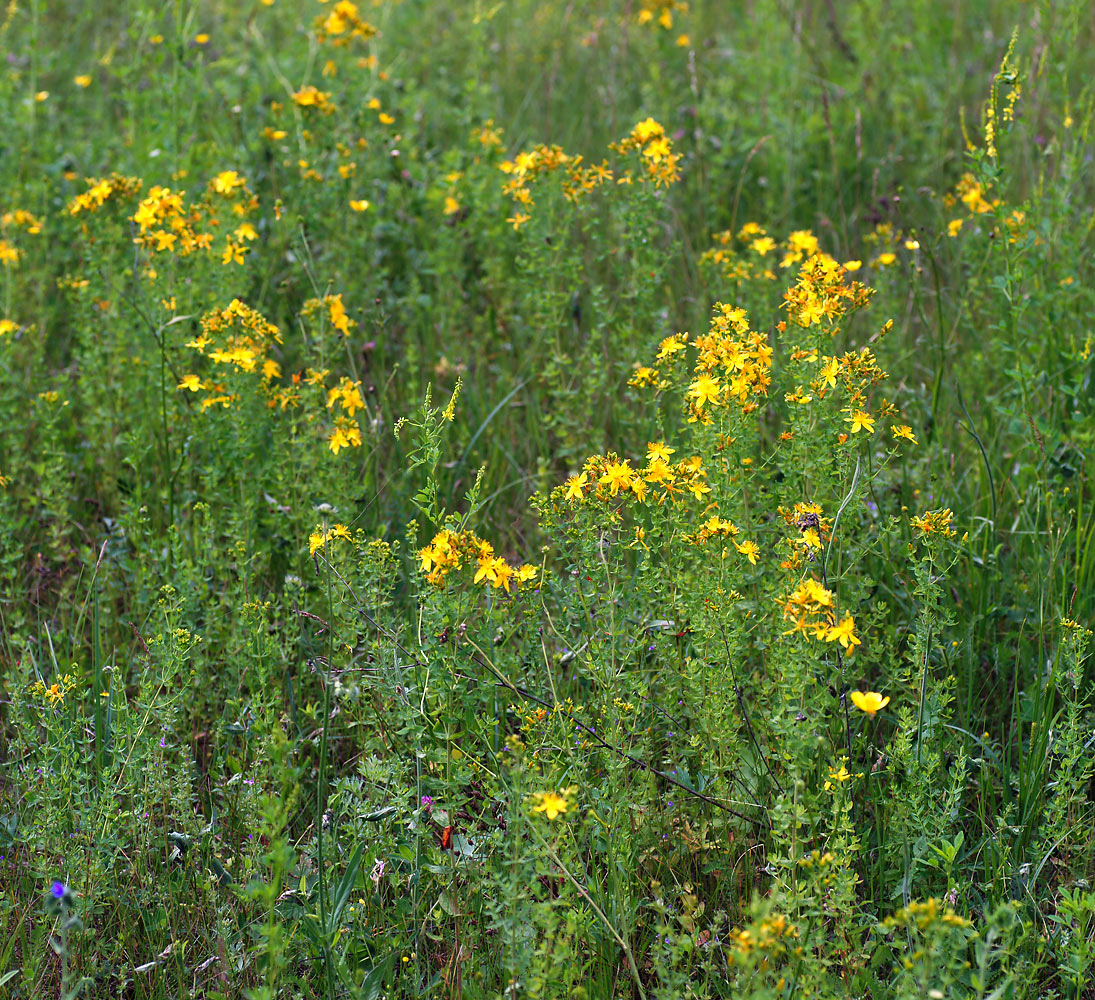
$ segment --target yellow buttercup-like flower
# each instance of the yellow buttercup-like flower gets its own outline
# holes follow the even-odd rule
[[[553,821],[561,815],[567,812],[571,804],[570,797],[575,792],[572,787],[558,792],[550,791],[534,793],[536,804],[532,807],[532,812],[545,814],[549,821]]]
[[[850,701],[859,709],[872,717],[890,702],[890,696],[883,697],[880,693],[870,691],[866,692],[852,691],[849,695]]]

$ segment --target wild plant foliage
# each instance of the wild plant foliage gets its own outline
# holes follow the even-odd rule
[[[1095,603],[1092,188],[1092,27],[1085,3],[834,4],[363,2],[53,5],[19,0],[0,15],[0,845],[0,987],[11,997],[489,998],[1086,997],[1095,964],[1091,624]]]

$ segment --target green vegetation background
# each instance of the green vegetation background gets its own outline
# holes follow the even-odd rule
[[[659,0],[360,3],[360,32],[330,22],[334,3],[8,3],[0,13],[0,971],[0,989],[27,996],[1084,996],[1095,951],[1090,795],[1093,719],[1084,653],[1095,600],[1092,143],[1095,20],[1087,2],[670,2]],[[644,529],[669,544],[653,553],[605,510],[582,520],[554,493],[592,455],[615,452],[641,466],[649,441],[716,454],[672,399],[628,384],[676,331],[706,332],[715,301],[744,305],[773,342],[792,268],[745,274],[703,255],[752,222],[781,242],[805,229],[876,292],[867,318],[842,322],[834,354],[870,344],[917,445],[894,452],[887,420],[869,443],[836,446],[842,411],[799,427],[793,463],[773,458],[795,388],[789,341],[777,348],[770,404],[738,437],[757,465],[718,484],[722,514],[749,526],[768,559],[728,580],[684,543],[703,505]],[[841,551],[822,564],[865,643],[853,658],[783,640],[777,505],[810,501],[842,520]],[[576,207],[548,180],[522,226],[500,165],[541,143],[598,163],[645,118],[661,123],[681,164],[675,185],[617,185]],[[224,406],[192,346],[202,318],[238,298],[279,328],[276,382],[300,404],[272,406],[239,369],[223,380]],[[416,554],[444,526],[475,532],[505,558],[538,567],[538,587],[430,586]],[[154,184],[184,192],[217,227],[210,253],[156,252],[132,215]],[[68,208],[94,177],[141,178],[132,202],[77,216]],[[950,508],[955,537],[922,539],[910,516]],[[891,696],[889,711],[851,717],[847,695],[862,688]],[[226,170],[244,180],[238,214],[214,187]],[[709,616],[733,586],[745,603],[732,624]],[[358,382],[358,414],[327,391]],[[960,198],[963,182],[989,198],[982,213]],[[327,95],[318,107],[296,98],[308,85]],[[208,392],[178,388],[194,372]]]

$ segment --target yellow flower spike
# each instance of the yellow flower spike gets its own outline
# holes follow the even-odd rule
[[[883,697],[880,693],[869,691],[865,692],[853,691],[849,693],[849,697],[855,707],[867,714],[873,716],[890,702],[890,696]]]

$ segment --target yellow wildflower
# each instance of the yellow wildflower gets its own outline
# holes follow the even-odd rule
[[[706,374],[702,374],[689,386],[688,397],[696,400],[696,409],[700,410],[707,403],[717,403],[722,387],[718,380]]]
[[[750,540],[747,540],[741,543],[733,542],[738,552],[746,557],[752,565],[756,566],[760,550],[756,543]]]
[[[567,812],[571,804],[569,796],[573,795],[574,788],[560,790],[559,792],[549,791],[534,793],[536,803],[531,810],[535,813],[543,813],[549,821],[553,821],[559,816]]]
[[[861,640],[855,635],[855,623],[851,615],[847,615],[839,624],[826,627],[824,638],[826,642],[839,641],[841,645],[849,654],[854,652],[855,647],[861,644]]]
[[[860,710],[869,715],[873,716],[890,702],[890,696],[883,697],[880,693],[869,691],[865,692],[853,691],[849,693],[850,701]]]
[[[869,433],[873,433],[874,429],[874,418],[868,413],[860,409],[852,410],[851,416],[844,420],[852,425],[851,430],[853,434],[857,433],[861,430],[865,430]]]

